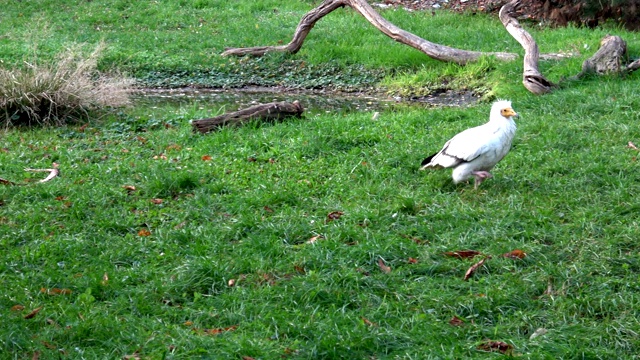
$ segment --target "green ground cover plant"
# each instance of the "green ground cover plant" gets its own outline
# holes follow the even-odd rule
[[[233,60],[217,56],[225,46],[252,46],[287,41],[300,17],[318,2],[233,1],[142,1],[7,3],[0,19],[0,56],[3,66],[19,66],[38,40],[39,59],[52,59],[69,44],[106,42],[98,69],[125,71],[145,85],[221,85],[229,77],[229,87],[290,73],[277,84],[314,87],[298,78],[326,72],[326,86],[358,85],[357,79],[398,92],[441,86],[442,79],[483,89],[486,98],[509,98],[520,115],[514,148],[479,189],[451,183],[450,172],[418,172],[420,161],[460,130],[487,121],[489,100],[470,107],[428,108],[398,105],[373,118],[371,112],[324,113],[271,125],[256,124],[203,135],[192,132],[189,120],[214,116],[221,110],[195,100],[189,105],[124,108],[82,125],[1,130],[0,177],[16,184],[0,183],[0,344],[3,358],[170,359],[214,358],[257,359],[353,358],[400,359],[516,357],[537,359],[634,358],[639,352],[639,191],[638,151],[627,144],[640,143],[638,75],[594,77],[572,82],[545,96],[533,96],[521,87],[521,63],[499,63],[490,58],[466,67],[437,63],[380,35],[355,14],[343,10],[320,21],[299,55]],[[481,16],[384,11],[383,15],[402,27],[438,42],[469,49],[520,51],[495,18]],[[541,63],[541,70],[552,80],[575,74],[606,32],[614,32],[627,39],[630,54],[640,54],[638,34],[615,29],[539,29],[529,25],[543,52],[580,51],[574,59]],[[44,174],[25,172],[23,168],[48,168],[57,163],[62,174],[47,183],[38,183]],[[445,255],[457,250],[475,250],[484,254],[467,260]],[[484,256],[492,256],[465,282],[465,272]],[[528,254],[522,259],[500,256],[517,249]],[[47,23],[46,30],[33,30],[26,24]],[[344,81],[339,68],[354,76]]]

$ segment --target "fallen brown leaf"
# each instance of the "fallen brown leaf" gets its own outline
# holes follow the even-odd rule
[[[264,206],[263,209],[268,212],[271,213],[272,213],[275,211],[268,206]]]
[[[494,351],[498,351],[504,354],[511,354],[513,351],[513,346],[510,344],[500,341],[493,341],[489,340],[477,346],[477,349],[490,352]]]
[[[132,192],[136,191],[136,187],[131,185],[125,185],[123,186],[122,186],[126,191],[130,193],[131,192]]]
[[[153,198],[155,199],[151,199],[151,202],[154,204],[158,205],[163,203],[163,199],[157,198]]]
[[[320,240],[325,238],[321,235],[315,235],[305,242],[305,244],[312,244]]]
[[[463,320],[462,320],[456,316],[453,316],[453,317],[449,322],[450,325],[455,326],[461,326],[465,324]]]
[[[490,256],[487,256],[481,260],[470,267],[466,272],[464,278],[465,281],[469,279],[475,272],[478,268],[482,266],[486,260],[490,258]]]
[[[203,332],[210,335],[217,335],[225,332],[232,331],[236,330],[238,326],[239,325],[235,325],[233,326],[228,327],[224,328],[208,329],[203,329]]]
[[[40,356],[40,352],[39,351],[35,351],[32,356],[31,360],[39,360]]]
[[[40,291],[41,293],[45,293],[49,295],[67,295],[72,293],[72,290],[68,289],[52,288],[51,289],[41,288]]]
[[[335,220],[340,219],[341,216],[345,214],[341,211],[331,211],[327,216],[326,222],[329,222]]]
[[[408,263],[413,264],[418,263],[418,260],[414,258],[409,257],[411,258],[408,259]]]
[[[464,250],[460,251],[446,252],[443,254],[450,257],[455,257],[461,259],[473,258],[474,257],[479,255],[483,255],[479,252],[474,250]]]
[[[147,229],[142,229],[138,231],[138,236],[144,237],[152,235],[151,234],[151,232]]]
[[[377,324],[376,324],[372,322],[366,318],[365,317],[361,317],[361,318],[366,325],[372,327],[377,327]]]
[[[391,272],[391,267],[387,266],[383,260],[384,259],[379,258],[378,261],[378,265],[380,269],[383,273],[387,273],[387,274]]]
[[[35,309],[28,314],[24,316],[24,319],[30,319],[35,317],[42,309],[42,307],[39,307]]]
[[[202,158],[203,161],[211,161],[212,159],[213,158],[209,155],[203,155]]]
[[[640,151],[640,150],[633,142],[629,141],[627,147],[632,149]]]
[[[25,307],[23,305],[17,304],[13,306],[12,306],[10,310],[16,312],[24,310]]]
[[[524,251],[517,249],[516,249],[512,251],[504,254],[501,256],[503,257],[515,259],[524,259],[527,255]]]

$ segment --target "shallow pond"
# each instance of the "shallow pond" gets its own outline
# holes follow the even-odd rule
[[[324,113],[344,113],[360,111],[364,112],[381,111],[400,106],[433,107],[438,106],[466,106],[477,102],[479,97],[469,92],[462,92],[444,91],[423,97],[396,98],[363,94],[348,94],[318,91],[284,91],[280,89],[260,88],[220,90],[206,89],[186,89],[159,90],[149,89],[136,92],[133,97],[134,104],[141,106],[156,106],[165,105],[186,106],[196,104],[209,107],[219,114],[244,108],[259,104],[280,101],[292,102],[296,100],[300,102],[308,115],[312,115]]]

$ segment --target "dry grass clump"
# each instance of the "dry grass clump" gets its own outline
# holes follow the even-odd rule
[[[5,126],[20,125],[60,125],[77,120],[87,115],[89,110],[127,105],[133,80],[123,77],[106,77],[97,72],[97,61],[105,46],[101,42],[91,54],[84,56],[79,47],[70,48],[58,56],[57,60],[50,64],[39,64],[35,61],[30,63],[25,62],[25,67],[21,69],[0,69],[0,124]]]

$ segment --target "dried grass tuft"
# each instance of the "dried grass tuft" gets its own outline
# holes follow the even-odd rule
[[[88,56],[84,56],[79,46],[68,49],[59,55],[56,61],[50,64],[40,64],[36,61],[25,62],[25,67],[20,69],[0,69],[0,124],[5,126],[26,125],[62,125],[68,122],[72,122],[87,116],[90,110],[128,105],[133,80],[120,76],[104,76],[97,71],[97,60],[106,46],[101,42]]]

